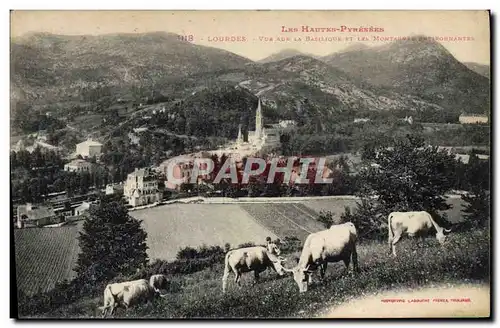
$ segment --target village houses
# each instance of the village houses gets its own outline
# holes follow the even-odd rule
[[[19,205],[17,208],[17,227],[21,229],[27,227],[36,227],[50,224],[54,223],[57,219],[57,215],[51,207],[40,205],[36,205],[29,203],[23,205]]]
[[[162,197],[161,193],[158,188],[158,178],[156,174],[148,168],[138,169],[136,168],[134,172],[128,174],[127,179],[124,185],[124,194],[130,206],[138,206],[156,203],[161,201]]]
[[[90,172],[92,169],[92,163],[82,159],[76,159],[64,165],[64,171],[73,172]]]
[[[99,157],[101,153],[102,149],[102,144],[89,138],[89,139],[76,145],[76,155],[80,155],[84,158],[89,158],[94,156]]]

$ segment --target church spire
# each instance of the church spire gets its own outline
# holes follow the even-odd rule
[[[237,144],[239,144],[243,143],[243,137],[241,129],[241,124],[239,124],[239,127],[237,140]]]
[[[258,106],[256,112],[256,119],[255,136],[258,140],[259,139],[262,137],[262,121],[261,102],[259,97],[258,100]]]

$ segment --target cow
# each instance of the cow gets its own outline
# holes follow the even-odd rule
[[[225,257],[224,270],[222,281],[222,288],[224,293],[226,292],[227,284],[227,279],[231,271],[235,274],[235,283],[240,287],[240,280],[242,273],[254,271],[255,280],[254,284],[258,282],[259,278],[259,274],[269,268],[277,272],[278,276],[284,276],[285,274],[284,268],[282,264],[285,259],[272,254],[266,247],[260,246],[253,246],[230,250],[227,253]]]
[[[278,256],[280,256],[281,252],[279,248],[276,244],[277,243],[272,242],[270,238],[268,236],[268,239],[266,239],[267,243],[267,245],[266,247],[269,253]]]
[[[343,261],[346,267],[346,272],[348,271],[350,263],[352,259],[354,272],[359,272],[357,253],[356,249],[357,235],[357,230],[352,222],[345,223],[331,226],[329,229],[309,234],[305,241],[298,263],[295,267],[291,269],[285,268],[285,271],[293,273],[293,277],[299,288],[300,293],[306,292],[311,281],[312,283],[311,274],[320,266],[321,279],[324,279],[328,262],[333,263]]]
[[[118,283],[108,284],[104,291],[104,306],[98,308],[102,311],[102,315],[104,318],[111,307],[110,314],[111,316],[118,305],[123,305],[127,308],[132,305],[137,304],[143,301],[148,301],[153,299],[155,295],[155,290],[151,286],[146,279],[141,279],[132,281]]]
[[[168,280],[166,276],[162,274],[155,274],[150,277],[149,283],[150,285],[159,296],[164,297],[162,296],[165,296],[160,294],[160,290],[164,290],[167,289],[168,285]]]
[[[439,226],[428,212],[424,211],[414,211],[412,212],[392,212],[388,217],[388,242],[393,256],[396,257],[396,244],[401,238],[404,233],[408,234],[410,237],[421,236],[427,232],[433,227],[436,229],[436,238],[441,245],[443,245],[446,239],[446,234],[451,232],[451,229],[446,229]]]

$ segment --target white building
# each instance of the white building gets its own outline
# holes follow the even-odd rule
[[[89,139],[76,145],[76,155],[80,155],[84,158],[92,157],[94,156],[98,157],[101,153],[102,149],[102,144],[89,138]]]
[[[92,164],[82,159],[76,159],[64,165],[64,170],[70,172],[90,172],[92,168]]]
[[[488,123],[488,116],[479,114],[461,114],[459,117],[459,122],[462,124],[473,124],[484,123]]]
[[[75,216],[80,216],[85,214],[88,213],[91,206],[91,203],[87,202],[83,202],[82,204],[74,209],[74,212]]]
[[[142,169],[137,169],[128,175],[124,185],[124,195],[127,199],[129,204],[135,207],[154,203],[161,201],[162,196],[158,188],[158,179],[155,173],[148,168]]]

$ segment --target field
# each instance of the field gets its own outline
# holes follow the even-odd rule
[[[336,199],[334,200],[313,200],[296,203],[272,203],[226,204],[174,204],[130,212],[133,217],[143,220],[143,225],[148,235],[147,244],[149,248],[148,253],[150,259],[173,260],[179,249],[186,246],[196,247],[205,244],[209,246],[229,243],[233,248],[244,242],[264,243],[267,236],[274,239],[294,236],[303,241],[309,233],[323,229],[323,226],[314,219],[321,210],[330,210],[337,220],[344,211],[344,206],[355,207],[356,201],[351,199]],[[44,291],[52,288],[57,281],[73,278],[72,268],[76,262],[78,251],[77,232],[80,226],[70,226],[59,228],[36,228],[15,230],[15,243],[16,273],[18,288],[29,294],[36,292],[40,289]],[[461,220],[461,199],[450,199],[447,201],[455,207],[446,213],[452,223]]]
[[[17,288],[29,295],[41,291],[46,291],[54,287],[55,283],[66,279],[70,279],[74,276],[73,267],[76,261],[79,250],[77,236],[79,225],[74,225],[58,228],[39,228],[15,229],[15,250],[16,272]]]
[[[208,205],[196,204],[174,204],[166,206],[131,212],[131,216],[142,220],[148,235],[147,243],[149,247],[148,254],[151,259],[173,260],[180,249],[187,246],[197,247],[203,244],[210,245],[219,245],[223,247],[225,243],[230,243],[233,248],[242,243],[250,241],[257,243],[264,243],[267,235],[274,239],[277,236],[257,223],[237,205],[226,205],[212,204]]]
[[[230,275],[228,291],[224,296],[221,292],[222,263],[195,273],[183,275],[171,275],[169,293],[168,297],[126,310],[118,309],[114,317],[137,318],[300,318],[317,317],[351,300],[367,297],[376,297],[389,291],[421,287],[434,288],[444,285],[451,289],[466,284],[473,286],[481,286],[489,291],[489,233],[486,229],[463,233],[455,233],[444,247],[440,247],[435,240],[428,240],[421,248],[406,238],[397,245],[400,249],[398,258],[393,258],[388,255],[387,243],[373,242],[364,243],[358,247],[359,260],[361,272],[356,276],[351,273],[343,273],[344,267],[341,263],[330,264],[323,282],[315,275],[313,284],[305,294],[299,294],[296,285],[291,276],[279,278],[270,270],[264,272],[260,283],[252,287],[253,274],[244,274],[242,278],[242,288],[235,286]],[[102,297],[87,297],[79,300],[75,303],[63,306],[39,317],[68,318],[91,318],[100,317],[98,306],[102,306]],[[488,303],[484,303],[484,298],[474,300],[474,295],[456,293],[454,297],[466,298],[470,297],[473,304],[484,309],[489,309]],[[291,268],[295,254],[284,254],[288,259],[286,266]],[[434,304],[445,312],[447,304]],[[482,311],[483,315],[488,315],[487,311]]]

